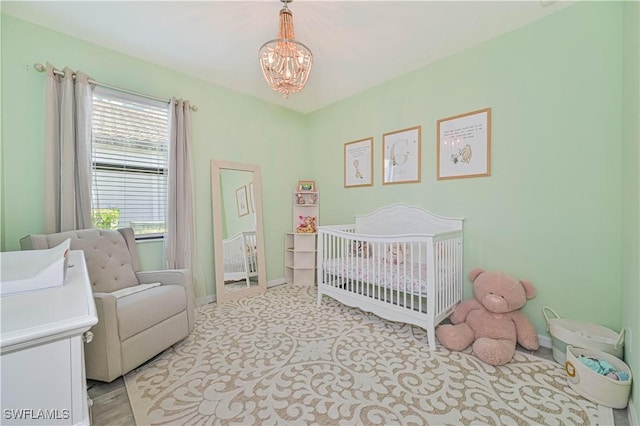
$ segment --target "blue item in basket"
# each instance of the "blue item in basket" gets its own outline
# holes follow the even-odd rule
[[[605,360],[599,360],[593,357],[582,355],[578,359],[589,368],[599,374],[606,376],[615,380],[625,381],[629,379],[628,373],[617,371],[610,363]]]
[[[616,372],[608,374],[607,377],[613,378],[614,380],[625,381],[629,380],[629,376],[628,374],[624,372],[616,371]]]

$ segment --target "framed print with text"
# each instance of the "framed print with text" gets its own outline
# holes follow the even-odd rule
[[[443,119],[437,121],[437,180],[490,176],[491,172],[491,108],[483,109]]]

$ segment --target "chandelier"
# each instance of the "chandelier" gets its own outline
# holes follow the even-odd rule
[[[263,74],[269,86],[275,91],[283,94],[286,99],[290,93],[298,93],[304,88],[312,68],[313,56],[310,50],[303,44],[295,40],[292,12],[288,9],[288,5],[292,0],[280,0],[285,4],[279,14],[279,21],[278,38],[268,41],[262,45],[259,51],[259,59]]]

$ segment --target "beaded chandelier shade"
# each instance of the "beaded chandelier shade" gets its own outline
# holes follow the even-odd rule
[[[304,88],[310,74],[313,63],[313,56],[310,50],[303,44],[295,40],[293,21],[293,15],[287,6],[292,0],[280,0],[285,4],[279,15],[279,23],[278,38],[268,41],[261,46],[259,53],[259,59],[263,74],[269,86],[275,91],[283,94],[286,99],[290,94],[299,92]]]

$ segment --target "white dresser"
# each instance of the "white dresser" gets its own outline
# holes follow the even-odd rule
[[[83,253],[79,251],[70,251],[64,286],[5,296],[0,299],[1,336],[0,383],[1,425],[90,425],[86,385],[83,342],[84,335],[98,320]]]

